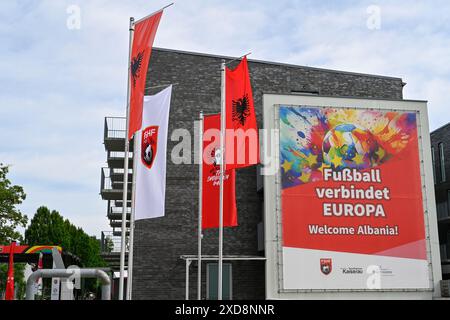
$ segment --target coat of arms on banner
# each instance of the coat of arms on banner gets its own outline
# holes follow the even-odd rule
[[[141,149],[141,160],[144,165],[150,170],[152,166],[156,157],[157,150],[158,132],[159,126],[151,126],[142,130]]]
[[[329,275],[332,271],[332,259],[320,259],[320,268],[321,272],[325,275]]]

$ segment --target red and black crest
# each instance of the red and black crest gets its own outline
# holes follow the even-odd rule
[[[220,168],[220,148],[213,148],[210,155],[210,159],[212,166],[211,171],[210,169],[211,174],[215,175],[219,172]]]
[[[152,166],[156,157],[157,150],[158,132],[159,126],[151,126],[142,130],[141,145],[141,161],[147,168],[151,169]]]
[[[332,259],[320,259],[320,268],[321,272],[325,275],[329,275],[332,271]]]
[[[233,122],[238,122],[242,126],[244,126],[247,118],[250,116],[250,101],[247,94],[246,93],[243,97],[236,100],[232,100],[232,118]]]
[[[133,83],[133,87],[137,86],[136,85],[137,80],[140,76],[140,73],[141,69],[145,50],[144,50],[140,52],[134,57],[133,56],[130,65],[130,69]]]

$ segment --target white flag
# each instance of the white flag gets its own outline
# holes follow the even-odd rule
[[[166,157],[169,115],[172,86],[152,96],[144,96],[142,122],[141,130],[136,134],[138,148],[134,152],[134,157],[136,164],[135,213],[135,220],[162,217],[165,212],[166,167]]]

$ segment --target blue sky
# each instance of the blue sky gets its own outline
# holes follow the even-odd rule
[[[20,209],[31,217],[40,204],[55,209],[91,234],[99,236],[100,230],[109,230],[106,215],[106,203],[99,197],[100,168],[105,165],[106,156],[102,144],[104,116],[121,116],[125,115],[126,75],[128,48],[128,23],[130,15],[139,18],[165,5],[169,1],[71,0],[9,0],[2,2],[0,9],[0,117],[0,162],[11,164],[11,177],[14,183],[24,186],[28,197]],[[434,129],[450,121],[450,108],[446,105],[450,95],[450,4],[448,0],[423,1],[260,1],[179,0],[165,12],[156,37],[155,46],[184,50],[238,56],[252,50],[252,58],[349,71],[401,77],[407,84],[404,90],[404,98],[429,100],[430,127]],[[80,8],[80,29],[67,29],[67,21],[72,15],[66,11],[72,4]],[[380,28],[368,28],[367,21],[374,17],[371,5],[380,10]]]

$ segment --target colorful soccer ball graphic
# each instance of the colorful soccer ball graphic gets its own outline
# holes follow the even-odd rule
[[[350,168],[359,169],[366,169],[380,164],[386,154],[377,141],[374,136],[369,130],[350,124],[342,124],[329,131],[324,138],[322,149],[325,163],[336,169]]]

